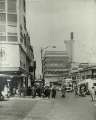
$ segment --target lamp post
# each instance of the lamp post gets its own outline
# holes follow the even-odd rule
[[[49,45],[43,48],[41,48],[41,66],[42,72],[42,76],[43,86],[45,83],[43,82],[45,82],[44,78],[44,74],[43,65],[43,59],[44,61],[43,57],[44,59],[43,54],[44,50],[48,49],[49,47],[56,48],[56,46],[53,46]]]

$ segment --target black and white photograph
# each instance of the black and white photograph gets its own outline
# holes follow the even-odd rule
[[[96,0],[0,0],[0,120],[96,120]]]

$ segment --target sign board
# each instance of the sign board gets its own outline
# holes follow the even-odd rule
[[[19,67],[20,65],[20,63],[19,60],[20,62],[19,57],[19,46],[18,45],[4,44],[0,44],[0,66],[3,67]]]

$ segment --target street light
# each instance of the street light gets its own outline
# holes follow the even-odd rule
[[[55,46],[51,46],[49,45],[43,48],[41,48],[41,62],[43,57],[42,54],[43,56],[43,51],[50,47],[55,48],[57,47]]]
[[[42,70],[42,77],[44,83],[44,77],[43,64],[43,54],[44,50],[48,49],[49,47],[56,48],[56,46],[52,45],[54,46],[49,45],[43,48],[41,48],[41,64],[42,68],[41,66]]]
[[[42,65],[43,55],[43,51],[50,47],[55,48],[57,47],[55,46],[51,46],[49,45],[43,48],[41,48],[41,63]]]

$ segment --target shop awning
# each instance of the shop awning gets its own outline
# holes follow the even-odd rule
[[[0,77],[8,77],[12,78],[14,76],[5,74],[0,74]]]

